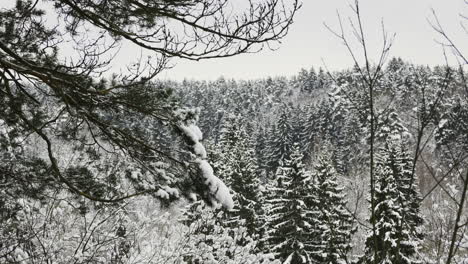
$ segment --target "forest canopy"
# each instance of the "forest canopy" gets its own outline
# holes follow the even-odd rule
[[[0,263],[132,263],[363,264],[465,263],[468,258],[466,198],[468,191],[468,95],[466,57],[442,26],[434,10],[430,24],[441,39],[442,49],[452,52],[459,65],[424,66],[408,62],[406,58],[390,57],[393,39],[382,24],[382,44],[373,58],[358,0],[350,5],[352,17],[344,18],[338,13],[336,27],[325,25],[351,58],[354,64],[345,70],[331,71],[325,68],[307,68],[290,77],[267,77],[255,80],[218,79],[214,81],[171,81],[158,78],[175,61],[218,59],[275,48],[284,40],[301,5],[298,0],[17,0],[14,6],[0,8]],[[119,57],[130,56],[134,61],[118,69]],[[140,54],[126,54],[127,46],[135,48]],[[466,16],[461,15],[463,29]]]

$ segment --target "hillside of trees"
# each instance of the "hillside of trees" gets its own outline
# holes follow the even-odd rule
[[[200,126],[205,133],[205,142],[213,160],[222,164],[215,167],[216,173],[229,182],[238,177],[235,169],[253,167],[262,188],[258,191],[238,189],[234,182],[230,185],[234,193],[262,193],[263,198],[250,198],[263,204],[257,213],[267,231],[258,235],[267,239],[279,220],[277,199],[286,199],[288,191],[300,192],[307,208],[317,208],[312,212],[304,212],[297,215],[313,214],[303,221],[310,221],[307,225],[324,227],[324,218],[316,210],[326,210],[327,220],[338,224],[336,237],[317,238],[328,231],[313,228],[306,234],[296,234],[300,243],[312,243],[312,238],[320,243],[333,243],[328,240],[341,240],[334,253],[340,261],[374,263],[371,259],[356,257],[361,255],[372,256],[374,238],[368,237],[370,227],[369,158],[368,96],[362,86],[357,69],[331,73],[313,69],[303,70],[291,78],[270,78],[253,81],[242,81],[219,79],[214,82],[197,82],[167,83],[163,85],[176,87],[187,104],[201,108]],[[410,262],[438,263],[445,262],[463,191],[466,161],[466,118],[462,114],[467,103],[466,84],[466,72],[447,67],[430,67],[406,63],[399,57],[389,61],[377,86],[375,100],[376,112],[375,140],[376,158],[376,208],[385,207],[375,214],[377,223],[383,230],[377,239],[383,253],[379,262],[388,257],[392,263],[403,263],[398,254],[408,257]],[[309,190],[297,190],[291,185],[291,167],[299,166],[312,182]],[[456,237],[457,257],[465,259],[464,242],[464,212],[458,221],[459,229]],[[252,165],[248,166],[238,158],[251,152],[255,153]],[[330,182],[324,186],[315,183],[323,172]],[[277,252],[285,260],[287,256],[273,244],[268,248]],[[311,244],[306,256],[316,255],[317,249]],[[288,253],[301,251],[291,243]],[[280,230],[280,241],[284,241],[286,231]],[[291,204],[282,204],[287,208],[297,208]],[[225,171],[230,162],[235,167]],[[314,199],[326,199],[314,204]],[[295,221],[302,220],[289,215]],[[314,198],[309,194],[320,194]],[[244,171],[244,177],[250,174]],[[402,244],[409,244],[407,249]]]
[[[354,16],[344,21],[338,13],[338,29],[324,25],[344,46],[354,63],[348,70],[334,71],[318,67],[301,70],[293,76],[245,80],[219,78],[215,81],[174,81],[158,79],[159,73],[171,67],[172,59],[195,61],[223,58],[275,48],[283,41],[301,4],[299,0],[246,0],[236,8],[231,0],[42,0],[16,0],[13,6],[0,6],[0,263],[28,264],[32,263],[121,264],[126,263],[245,264],[447,264],[468,262],[468,218],[466,202],[468,186],[468,105],[467,58],[440,24],[435,10],[430,24],[441,40],[447,64],[442,66],[427,66],[410,63],[403,58],[388,58],[393,40],[382,23],[382,46],[378,57],[370,59],[358,0],[349,6]],[[115,61],[125,44],[141,50],[139,57],[119,70],[115,69]],[[449,63],[449,57],[456,60],[458,67]]]
[[[109,204],[68,193],[49,183],[48,168],[41,160],[41,143],[35,135],[23,138],[13,129],[0,131],[3,158],[19,160],[23,157],[37,157],[32,171],[17,161],[14,167],[1,169],[15,173],[4,174],[2,193],[2,258],[11,263],[46,262],[71,263],[275,263],[406,263],[441,263],[446,262],[453,232],[456,225],[454,261],[461,263],[467,259],[465,224],[468,220],[464,212],[456,219],[465,190],[464,180],[466,168],[468,107],[465,72],[449,67],[431,67],[409,64],[398,58],[390,59],[376,88],[375,165],[375,213],[371,213],[369,174],[369,136],[367,94],[363,91],[356,69],[330,73],[320,69],[302,70],[291,78],[280,77],[257,80],[228,80],[221,78],[213,82],[195,81],[159,81],[152,83],[145,96],[149,98],[162,94],[192,108],[199,115],[198,124],[203,134],[204,155],[212,166],[209,170],[226,184],[233,199],[233,209],[202,202],[193,192],[181,201],[178,188],[166,186],[147,196]],[[53,131],[61,141],[57,163],[77,184],[96,197],[104,197],[130,189],[144,190],[155,184],[153,177],[170,177],[171,166],[163,162],[156,162],[146,169],[114,152],[77,143],[93,138],[89,132],[77,130],[75,134],[60,134],[61,129],[74,122],[74,116],[62,116]],[[144,131],[168,153],[177,151],[177,142],[166,124],[129,116],[119,126],[129,131]],[[55,110],[54,102],[48,102],[48,107]],[[372,232],[371,223],[375,223],[376,233]],[[66,137],[82,138],[78,142]],[[13,120],[1,119],[5,124]]]

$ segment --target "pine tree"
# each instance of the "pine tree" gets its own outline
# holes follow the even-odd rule
[[[213,153],[209,153],[213,157],[215,161],[213,165],[216,174],[222,179],[229,185],[231,185],[230,179],[230,173],[232,172],[231,163],[238,159],[237,153],[235,151],[236,146],[242,141],[245,133],[241,129],[241,117],[233,114],[226,114],[222,122],[219,134],[219,139],[216,145],[215,145]]]
[[[289,109],[288,107],[284,106],[279,116],[276,124],[272,129],[269,141],[269,151],[268,149],[269,160],[268,162],[269,172],[274,172],[280,164],[278,163],[283,160],[290,155],[291,151],[291,147],[293,143],[291,119]]]
[[[304,150],[304,146],[302,143],[307,140],[304,136],[303,134],[307,125],[308,109],[307,107],[299,106],[292,108],[290,125],[291,123],[291,134],[292,134],[291,138],[292,142],[300,143],[301,151],[304,155],[305,148]]]
[[[376,141],[384,142],[392,138],[399,138],[403,137],[408,134],[408,130],[403,123],[395,109],[390,108],[381,114],[381,118],[377,120],[376,131]]]
[[[255,156],[257,159],[258,166],[258,170],[257,172],[260,177],[264,180],[265,178],[266,172],[268,168],[268,159],[266,151],[267,145],[267,140],[265,131],[263,126],[261,126],[257,129],[255,137]]]
[[[314,168],[315,170],[313,175],[314,181],[314,195],[316,195],[318,216],[318,230],[320,237],[314,247],[313,259],[320,263],[335,264],[341,263],[346,260],[347,254],[351,248],[351,237],[354,231],[353,227],[354,221],[353,217],[346,209],[346,200],[344,188],[338,186],[337,179],[337,173],[330,163],[321,157]]]
[[[221,131],[220,140],[217,146],[217,160],[215,163],[215,169],[222,179],[229,184],[231,190],[234,194],[233,197],[235,204],[233,210],[226,214],[226,222],[231,226],[245,226],[249,235],[253,237],[259,237],[262,235],[260,230],[262,225],[259,215],[262,210],[259,202],[260,196],[258,172],[258,168],[255,153],[254,145],[246,131],[246,123],[238,116],[230,115],[225,120]]]
[[[235,208],[228,215],[237,222],[237,226],[243,223],[250,235],[254,236],[261,236],[260,232],[261,222],[260,224],[259,214],[261,214],[261,206],[259,202],[260,198],[260,189],[259,191],[260,182],[257,175],[257,167],[254,154],[255,154],[254,149],[245,141],[240,144],[238,149],[239,159],[232,163],[232,170],[230,175],[231,189],[234,193]]]
[[[258,241],[249,235],[246,227],[241,225],[237,226],[229,226],[224,223],[225,218],[223,210],[210,208],[201,201],[197,201],[187,207],[183,214],[181,221],[187,226],[187,230],[183,230],[186,237],[183,241],[183,245],[177,246],[176,258],[170,263],[187,263],[192,264],[213,263],[243,263],[250,264],[263,263],[280,264],[273,260],[271,254],[265,254],[258,252],[257,247]]]
[[[317,76],[316,80],[315,89],[323,89],[327,83],[328,82],[326,74],[324,70],[320,66]]]
[[[272,188],[269,196],[267,200],[268,206],[268,212],[266,238],[267,249],[271,252],[276,254],[281,261],[288,261],[293,264],[300,263],[312,263],[310,252],[310,245],[315,237],[314,229],[315,223],[311,222],[316,218],[312,209],[313,199],[309,173],[305,170],[301,160],[303,159],[298,144],[295,144],[290,158],[285,161],[285,165],[279,168],[276,179],[276,185]]]
[[[397,142],[399,144],[390,145],[390,157],[394,157],[395,160],[390,163],[393,172],[396,176],[398,187],[402,195],[400,202],[400,204],[403,208],[402,221],[402,225],[401,229],[405,236],[401,240],[400,245],[403,255],[415,257],[416,254],[424,236],[421,230],[424,221],[420,213],[420,209],[422,200],[416,186],[417,181],[412,178],[418,176],[416,175],[412,176],[412,159],[401,143]],[[416,260],[412,260],[412,263],[419,262]]]
[[[313,105],[305,106],[304,114],[301,118],[302,122],[302,129],[299,133],[298,138],[299,136],[299,142],[305,161],[309,160],[313,151],[318,132],[318,122],[317,109]]]
[[[314,68],[312,67],[308,72],[306,69],[302,68],[298,74],[295,80],[296,82],[296,87],[303,93],[310,93],[315,89],[317,88],[317,74]]]
[[[407,154],[401,148],[397,143],[389,141],[377,157],[375,191],[375,200],[376,204],[374,218],[369,220],[376,222],[376,232],[367,238],[365,255],[360,259],[360,263],[398,263],[407,264],[420,263],[417,258],[418,248],[421,242],[422,236],[419,229],[422,223],[422,219],[419,215],[419,209],[421,201],[413,184],[411,184],[411,160]]]

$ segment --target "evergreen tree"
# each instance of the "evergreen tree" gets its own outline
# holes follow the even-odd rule
[[[307,116],[308,111],[307,107],[304,107],[299,105],[299,106],[292,108],[290,125],[291,123],[291,134],[292,134],[291,138],[292,142],[296,142],[300,144],[301,150],[304,156],[304,152],[305,150],[303,144],[302,146],[303,141],[307,141],[303,134],[307,125],[307,121],[308,114]]]
[[[252,264],[261,263],[280,264],[273,260],[273,256],[270,254],[259,253],[257,249],[258,242],[248,234],[247,228],[241,225],[237,226],[230,226],[223,223],[225,219],[224,211],[207,207],[202,201],[198,201],[186,207],[182,217],[181,222],[185,224],[188,228],[185,232],[184,244],[177,247],[176,257],[173,261],[177,263],[197,264],[208,263],[212,264],[219,263],[241,263]]]
[[[258,170],[257,172],[261,179],[265,180],[266,172],[268,168],[268,157],[266,152],[267,146],[267,140],[265,131],[263,126],[260,126],[256,132],[255,139],[255,155],[257,159],[258,166]]]
[[[304,156],[304,160],[306,161],[310,159],[314,149],[317,136],[318,132],[318,121],[319,117],[317,115],[317,110],[315,106],[311,105],[305,108],[304,114],[301,118],[303,123],[302,125],[302,129],[300,132],[298,141],[301,147],[302,152]]]
[[[323,89],[327,83],[328,82],[326,74],[324,70],[320,66],[317,76],[315,84],[315,89]]]
[[[468,105],[458,96],[446,103],[447,109],[444,111],[440,121],[438,123],[438,127],[436,133],[436,139],[438,148],[442,148],[444,146],[450,145],[452,150],[457,149],[461,153],[468,152]]]
[[[216,153],[217,159],[215,163],[215,170],[222,179],[229,184],[231,190],[234,194],[233,197],[235,204],[233,210],[226,214],[227,224],[234,226],[245,226],[249,235],[253,237],[261,237],[261,226],[259,214],[261,214],[261,207],[259,202],[260,196],[258,172],[258,168],[255,153],[254,145],[246,131],[246,124],[239,116],[229,115],[224,121],[220,136],[220,140],[216,148]]]
[[[376,141],[384,142],[392,138],[398,138],[403,137],[408,134],[408,130],[403,123],[398,114],[393,107],[385,110],[386,111],[381,114],[381,118],[377,120],[376,129]]]
[[[346,200],[344,188],[338,186],[337,177],[337,173],[330,163],[323,158],[319,158],[318,162],[314,168],[314,195],[316,196],[318,216],[318,230],[320,237],[314,246],[313,257],[318,263],[336,264],[341,263],[346,260],[347,254],[351,248],[351,237],[354,231],[353,227],[354,221],[353,217],[346,209]]]
[[[261,236],[260,231],[261,225],[259,215],[262,209],[259,202],[260,198],[260,189],[259,191],[260,182],[257,175],[257,167],[254,154],[255,154],[254,149],[245,141],[238,145],[238,158],[231,166],[232,170],[230,174],[231,189],[234,193],[234,198],[235,204],[234,209],[230,211],[229,216],[236,222],[236,225],[244,225],[247,229],[248,233],[253,236]]]
[[[324,100],[319,103],[319,104],[316,115],[314,115],[318,118],[316,119],[318,134],[320,137],[319,139],[322,141],[328,141],[333,129],[333,124],[331,123],[332,117],[332,107],[329,100]]]
[[[389,141],[377,157],[375,191],[375,200],[376,204],[374,218],[376,225],[376,232],[372,234],[367,238],[365,255],[360,259],[360,263],[399,263],[406,264],[421,263],[417,258],[418,249],[421,242],[422,236],[419,229],[422,224],[422,219],[419,215],[419,209],[421,201],[413,184],[411,184],[411,160],[407,154],[394,142]]]
[[[266,226],[266,242],[269,252],[275,253],[281,261],[288,261],[293,264],[304,263],[312,263],[310,248],[312,242],[316,237],[314,230],[316,223],[312,222],[316,218],[312,209],[313,199],[310,177],[309,173],[305,170],[301,160],[303,158],[300,152],[299,146],[295,144],[290,158],[285,161],[285,165],[281,167],[278,171],[276,179],[277,183],[271,190],[270,194],[267,200],[268,206],[268,215]]]
[[[232,114],[226,114],[222,122],[219,134],[219,139],[217,143],[214,147],[213,153],[209,153],[213,158],[214,162],[213,166],[216,174],[222,179],[229,185],[231,185],[231,179],[230,174],[232,171],[231,164],[238,159],[237,153],[235,152],[236,146],[244,139],[241,137],[245,137],[244,132],[245,131],[241,131],[241,121],[240,116]]]
[[[315,89],[317,88],[317,73],[316,73],[314,68],[312,67],[308,72],[306,69],[302,68],[298,74],[296,80],[296,87],[303,93],[310,93]]]
[[[268,158],[268,162],[269,172],[273,172],[279,167],[279,163],[291,154],[291,147],[293,143],[293,135],[290,112],[288,107],[284,106],[279,115],[276,125],[272,129],[271,134],[269,140]]]

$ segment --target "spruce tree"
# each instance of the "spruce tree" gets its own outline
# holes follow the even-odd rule
[[[354,232],[353,226],[354,220],[352,216],[346,209],[346,198],[343,187],[339,187],[337,180],[337,172],[331,164],[332,163],[321,156],[314,168],[314,172],[313,176],[314,182],[314,195],[316,196],[318,216],[318,232],[320,236],[315,246],[314,244],[313,257],[318,263],[336,264],[341,263],[346,260],[347,254],[351,248],[351,237]]]
[[[222,179],[229,184],[230,188],[233,193],[233,197],[235,204],[233,210],[226,214],[226,222],[232,226],[245,226],[249,235],[256,237],[262,236],[260,230],[262,225],[260,221],[261,207],[259,203],[260,196],[258,172],[257,162],[255,156],[255,150],[253,142],[247,134],[246,129],[246,124],[241,117],[233,115],[229,115],[225,120],[221,131],[220,140],[217,146],[217,160],[215,163],[215,170]]]
[[[300,263],[312,263],[310,247],[315,238],[314,226],[316,226],[314,212],[311,205],[313,198],[310,180],[310,174],[305,170],[302,161],[302,157],[298,144],[295,144],[290,158],[286,160],[284,165],[278,169],[276,180],[276,185],[272,188],[269,196],[267,200],[268,206],[268,210],[266,228],[266,246],[269,252],[275,253],[277,257],[282,261],[288,261],[293,264]]]
[[[265,130],[263,126],[260,126],[256,132],[255,137],[255,156],[257,159],[258,166],[258,170],[257,172],[260,177],[264,180],[266,177],[266,172],[268,168],[268,156],[266,152],[267,144],[267,140]]]
[[[223,119],[221,126],[219,135],[219,139],[213,150],[210,154],[213,158],[214,162],[213,166],[216,174],[222,179],[229,185],[231,184],[230,179],[231,181],[230,174],[232,171],[231,164],[238,158],[235,149],[245,135],[241,135],[244,133],[241,129],[241,117],[233,114],[227,114]]]
[[[301,147],[305,160],[306,161],[310,159],[313,152],[314,147],[316,139],[318,132],[318,121],[317,110],[314,105],[310,105],[305,107],[305,112],[301,119],[303,123],[301,128],[303,129],[298,134],[299,139],[299,143]]]
[[[225,211],[208,207],[202,201],[198,201],[187,206],[180,220],[187,228],[182,230],[183,234],[187,237],[183,240],[183,244],[177,247],[177,252],[174,252],[175,258],[173,263],[186,263],[190,264],[215,263],[244,263],[248,264],[265,263],[279,264],[273,260],[271,255],[258,252],[257,248],[258,240],[248,235],[247,228],[241,225],[237,226],[229,226],[224,223],[225,219]]]
[[[401,228],[404,235],[400,241],[400,246],[402,251],[405,256],[409,256],[416,257],[418,250],[424,236],[421,230],[424,221],[420,213],[420,210],[422,199],[417,189],[417,175],[412,175],[412,159],[404,147],[400,142],[397,142],[389,146],[390,150],[391,161],[390,166],[393,172],[396,176],[398,188],[401,194],[400,204],[403,208],[402,220],[402,224]],[[417,263],[418,261],[412,258],[412,263]]]
[[[275,172],[279,165],[279,162],[283,160],[291,154],[291,147],[293,143],[292,129],[290,111],[288,107],[284,106],[279,116],[276,124],[273,128],[271,132],[269,143],[269,152],[268,150],[269,159],[268,163],[270,172]]]
[[[360,259],[360,263],[396,263],[408,264],[421,263],[417,258],[418,249],[421,242],[422,236],[419,229],[422,223],[422,219],[419,215],[419,209],[421,201],[413,184],[411,184],[411,160],[406,152],[399,147],[398,142],[388,141],[385,147],[381,149],[377,159],[376,167],[375,198],[376,205],[375,210],[374,219],[369,219],[376,222],[376,232],[372,234],[367,238],[365,255]]]
[[[259,191],[260,182],[257,176],[257,167],[254,154],[254,149],[250,146],[240,144],[239,149],[244,153],[239,153],[239,159],[232,164],[232,171],[230,175],[231,189],[234,193],[234,197],[235,205],[229,214],[231,218],[237,222],[237,225],[243,223],[250,235],[254,236],[260,236],[260,229],[261,225],[259,217],[262,209],[259,202],[260,196],[260,189]]]

